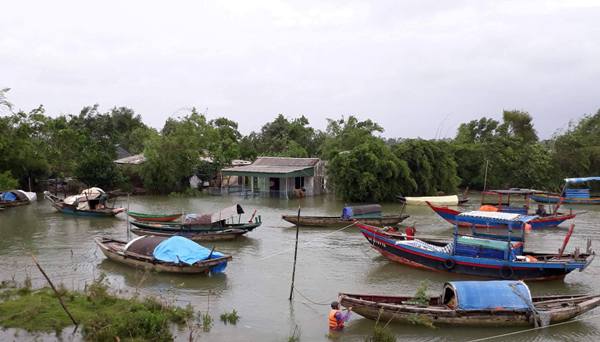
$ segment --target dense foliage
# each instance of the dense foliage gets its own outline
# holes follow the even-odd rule
[[[530,115],[522,111],[503,111],[502,121],[486,117],[461,124],[454,139],[442,140],[402,139],[382,139],[383,127],[370,120],[362,121],[353,116],[329,121],[325,131],[312,128],[306,117],[289,118],[280,114],[257,131],[245,136],[239,133],[237,122],[221,117],[211,121],[194,109],[186,116],[167,119],[162,130],[158,131],[145,125],[138,114],[128,108],[116,107],[105,113],[100,113],[97,106],[84,107],[79,113],[50,117],[42,106],[27,112],[15,111],[7,96],[8,89],[0,89],[0,187],[43,188],[44,179],[62,177],[75,177],[87,185],[109,188],[127,188],[131,182],[128,177],[136,176],[148,191],[160,193],[186,190],[190,176],[195,174],[201,179],[219,186],[218,171],[231,164],[234,159],[252,160],[259,156],[318,157],[327,161],[328,187],[347,201],[376,201],[393,200],[397,194],[412,195],[429,195],[457,193],[459,187],[474,189],[512,187],[531,187],[554,190],[560,186],[562,177],[600,175],[600,111],[570,124],[569,128],[546,141],[539,140]],[[147,162],[139,166],[126,168],[115,165],[118,147],[133,153],[144,153]]]

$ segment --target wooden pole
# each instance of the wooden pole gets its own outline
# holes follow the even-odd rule
[[[77,322],[68,310],[62,299],[62,298],[56,289],[54,285],[48,276],[42,268],[33,254],[31,254],[32,259],[51,287],[60,303],[62,307],[69,317],[75,326],[79,326]]]
[[[484,177],[484,186],[483,191],[486,191],[487,181],[487,175],[488,171],[489,161],[490,160],[486,159],[486,163]]]
[[[130,239],[130,221],[129,217],[130,201],[130,196],[128,192],[127,197],[127,217],[126,215],[127,222],[126,226],[127,230],[127,241],[131,240]]]
[[[298,210],[296,228],[295,248],[294,255],[293,268],[291,284],[289,299],[291,302],[293,295],[294,286],[295,274],[297,257],[299,232],[300,220],[301,208],[299,205]]]

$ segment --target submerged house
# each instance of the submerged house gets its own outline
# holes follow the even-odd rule
[[[325,162],[317,158],[260,157],[250,165],[248,165],[226,168],[222,170],[223,177],[230,177],[229,181],[223,182],[223,186],[235,188],[242,192],[263,195],[276,196],[286,198],[318,195],[325,192]]]

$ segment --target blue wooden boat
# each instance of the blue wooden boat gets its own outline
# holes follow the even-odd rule
[[[595,196],[590,193],[590,188],[569,188],[569,184],[578,184],[596,181],[600,181],[600,177],[585,177],[581,178],[566,178],[562,193],[561,194],[555,193],[541,193],[533,195],[531,198],[537,202],[542,203],[563,204],[600,204],[600,196]]]
[[[476,227],[485,228],[506,228],[502,225],[496,225],[495,221],[489,219],[495,216],[502,218],[512,217],[509,214],[518,215],[536,215],[530,209],[530,200],[534,195],[540,193],[537,190],[512,188],[507,190],[493,190],[482,192],[482,197],[480,210],[494,210],[487,215],[479,220],[474,219]],[[571,211],[564,213],[558,212],[558,205],[550,208],[550,212],[536,217],[528,222],[532,229],[546,228],[555,227],[567,220],[575,218],[576,215]],[[469,227],[473,224],[466,222],[457,222],[456,217],[462,212],[443,206],[437,206],[428,202],[429,207],[441,217],[445,220],[454,225],[458,223],[460,226]],[[512,201],[515,196],[522,197],[523,204],[515,205]]]
[[[524,251],[525,230],[521,227],[536,217],[519,215],[511,218],[496,218],[496,223],[508,226],[507,235],[498,235],[478,232],[475,225],[480,222],[482,211],[458,214],[456,218],[457,223],[470,223],[472,228],[471,235],[459,234],[458,228],[459,224],[455,225],[453,240],[448,242],[415,239],[408,235],[390,233],[380,228],[359,223],[357,225],[372,247],[388,259],[414,267],[437,271],[501,279],[520,280],[536,280],[561,279],[574,270],[583,271],[592,261],[595,255],[591,248],[589,239],[586,253],[580,253],[578,248],[573,254],[563,254],[570,234],[566,237],[559,255]],[[512,235],[513,227],[520,228],[520,235]]]

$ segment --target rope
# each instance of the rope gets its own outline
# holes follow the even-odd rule
[[[314,239],[302,242],[300,244],[307,245],[319,239],[321,239],[327,237],[336,233],[342,231],[355,225],[356,223],[357,222],[353,222],[353,223],[342,228],[336,230],[332,232],[326,234],[322,236],[317,237]],[[284,253],[295,248],[296,247],[292,246],[291,247],[281,250],[270,255],[268,255],[262,258],[258,259],[258,261],[262,261],[270,258]]]
[[[331,305],[331,302],[317,302],[313,300],[312,300],[299,291],[296,287],[294,287],[294,291],[295,291],[302,297],[311,303],[317,305],[327,306]]]
[[[477,342],[490,340],[508,336],[516,335],[519,334],[533,331],[540,330],[556,326],[563,325],[575,322],[582,321],[594,318],[600,317],[600,314],[585,317],[571,320],[563,322],[545,326],[532,328],[518,331],[508,333],[492,336],[476,339],[470,340],[466,342]]]

